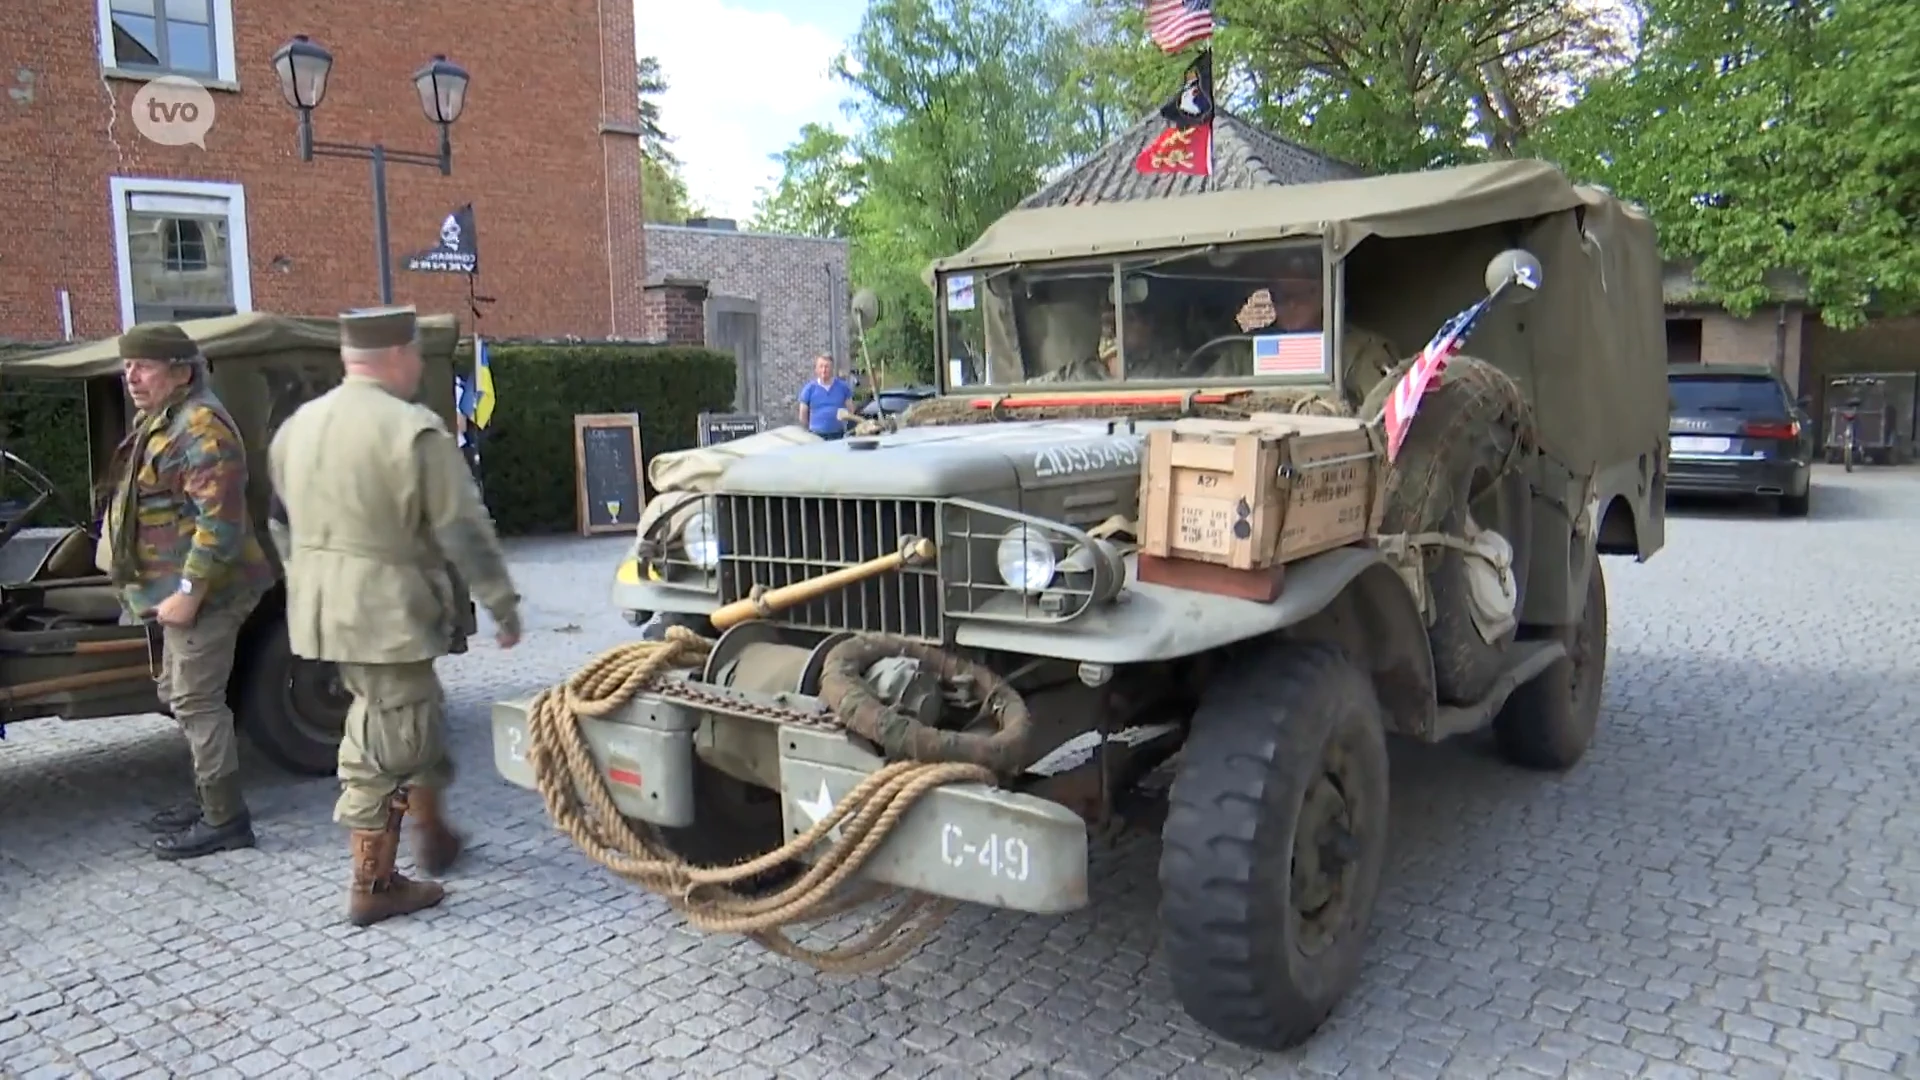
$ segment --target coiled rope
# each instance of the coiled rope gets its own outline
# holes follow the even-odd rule
[[[649,826],[636,827],[620,814],[579,724],[582,718],[606,718],[666,671],[701,665],[714,643],[684,627],[669,627],[663,641],[626,643],[601,653],[561,684],[538,693],[528,710],[529,763],[551,819],[589,857],[619,876],[661,897],[698,929],[746,935],[776,953],[833,973],[871,972],[898,962],[922,944],[958,905],[916,891],[853,943],[826,950],[807,949],[788,936],[788,928],[834,918],[905,891],[871,884],[841,892],[916,802],[941,785],[995,782],[994,772],[980,764],[917,761],[890,763],[868,776],[808,831],[772,851],[731,867],[695,867],[665,847]],[[841,836],[800,876],[767,896],[747,896],[735,888],[766,872],[794,862],[837,829]]]

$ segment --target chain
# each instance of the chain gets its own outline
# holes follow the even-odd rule
[[[842,729],[839,720],[824,703],[819,703],[812,710],[782,703],[780,694],[773,701],[761,700],[730,688],[662,675],[655,678],[647,690],[652,696],[671,704],[750,719],[763,719],[816,730],[836,731]]]

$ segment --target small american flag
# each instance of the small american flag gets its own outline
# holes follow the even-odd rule
[[[1324,334],[1316,332],[1256,336],[1253,342],[1254,376],[1313,375],[1322,374],[1325,369],[1323,341]]]
[[[1448,359],[1459,353],[1475,324],[1488,305],[1483,301],[1451,319],[1438,331],[1394,388],[1383,407],[1382,420],[1387,437],[1388,461],[1395,461],[1422,399],[1443,373]]]
[[[1213,17],[1210,0],[1148,0],[1146,11],[1146,23],[1149,36],[1166,54],[1176,53],[1194,43],[1209,39],[1213,32]]]

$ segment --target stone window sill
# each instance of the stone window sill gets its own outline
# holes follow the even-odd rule
[[[161,71],[141,71],[107,66],[103,66],[100,71],[102,78],[124,81],[145,83],[161,77],[180,73]],[[206,78],[194,75],[184,75],[208,90],[232,93],[238,93],[241,88],[237,82]]]

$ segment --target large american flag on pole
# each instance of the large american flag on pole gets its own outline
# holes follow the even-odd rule
[[[1150,37],[1165,53],[1174,54],[1195,43],[1209,39],[1213,32],[1213,15],[1210,0],[1148,0],[1146,11],[1146,25]]]

